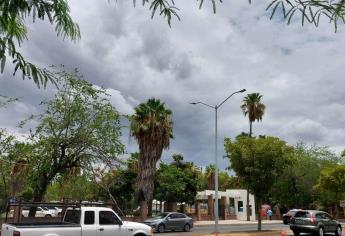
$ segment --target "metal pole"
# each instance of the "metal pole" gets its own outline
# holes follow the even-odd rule
[[[215,217],[215,233],[218,233],[218,223],[219,219],[218,206],[218,157],[217,159],[218,152],[217,141],[218,137],[217,124],[217,116],[218,106],[215,106],[215,207],[214,211]]]

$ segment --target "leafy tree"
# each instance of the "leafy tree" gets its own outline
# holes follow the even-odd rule
[[[334,200],[332,201],[328,201],[333,203],[335,208],[337,219],[339,216],[339,212],[338,208],[339,200],[341,200],[344,195],[345,191],[345,165],[341,165],[331,168],[327,168],[321,171],[321,173],[317,187],[317,189],[321,191],[321,193],[328,194],[326,195],[332,196],[332,199],[327,199],[330,200]]]
[[[42,20],[48,19],[51,24],[55,26],[55,30],[58,36],[62,36],[64,38],[69,38],[73,40],[80,38],[79,26],[71,19],[69,6],[66,0],[53,0],[49,1],[45,0],[18,0],[14,1],[8,0],[2,0],[0,3],[0,53],[1,73],[3,73],[7,58],[8,56],[10,58],[15,67],[13,75],[17,73],[18,68],[22,73],[22,77],[32,79],[38,86],[46,84],[48,80],[55,81],[54,74],[44,69],[39,68],[35,65],[25,60],[25,59],[18,50],[17,45],[20,45],[27,38],[28,28],[25,23],[25,20],[30,17],[34,23],[37,19]]]
[[[174,162],[169,164],[161,163],[156,173],[155,192],[155,198],[161,201],[174,202],[184,202],[190,204],[194,203],[197,191],[198,171],[196,167],[193,163],[189,162],[183,162],[183,155],[173,155]],[[179,160],[178,162],[175,160]]]
[[[110,103],[104,90],[96,87],[89,83],[80,79],[77,74],[70,74],[63,72],[58,74],[58,91],[53,100],[41,102],[45,107],[45,112],[37,117],[38,125],[35,130],[31,135],[30,140],[35,146],[34,154],[28,161],[33,171],[31,176],[30,176],[34,191],[34,201],[38,202],[42,200],[48,186],[53,180],[77,167],[83,167],[84,170],[91,169],[94,163],[112,163],[118,161],[118,155],[123,153],[124,148],[120,141],[121,129],[118,112]],[[34,216],[34,209],[29,213]]]
[[[157,99],[151,98],[145,103],[139,104],[135,109],[135,114],[130,117],[130,125],[131,135],[135,138],[139,145],[140,154],[139,155],[139,166],[140,166],[135,186],[136,198],[140,204],[142,218],[145,219],[147,216],[148,210],[147,212],[148,203],[152,200],[154,188],[154,183],[156,164],[161,157],[163,150],[168,148],[173,134],[173,124],[171,119],[172,111],[166,108],[164,103]]]
[[[134,194],[134,186],[138,171],[138,163],[139,153],[132,153],[130,157],[126,161],[123,166],[117,169],[115,177],[113,180],[112,185],[110,185],[110,191],[112,195],[115,199],[124,214],[129,214],[133,212],[133,210],[137,205],[135,201]]]
[[[258,93],[250,93],[252,94],[247,94],[247,96],[243,99],[243,103],[241,106],[241,108],[245,116],[248,116],[249,120],[249,137],[253,136],[252,135],[252,123],[256,121],[261,121],[265,111],[265,106],[261,101],[262,96]],[[246,210],[247,216],[247,221],[250,221],[250,217],[249,198],[249,192],[247,187],[247,207],[246,205],[247,212]],[[245,135],[245,132],[240,135]]]
[[[43,198],[47,201],[59,201],[65,198],[76,201],[84,200],[87,201],[97,201],[99,198],[99,194],[100,190],[90,179],[86,174],[80,175],[72,175],[68,174],[62,178],[58,181],[53,183],[48,187],[47,192]]]
[[[281,174],[281,169],[285,168],[291,164],[291,157],[293,152],[293,148],[289,146],[283,141],[274,137],[261,137],[257,138],[245,137],[241,137],[234,141],[233,141],[228,138],[225,139],[225,150],[230,162],[230,168],[235,171],[237,175],[242,179],[244,183],[255,196],[257,212],[258,213],[262,202],[271,190],[277,177]],[[261,215],[258,214],[258,230],[261,230]]]
[[[241,179],[237,176],[231,176],[225,171],[220,171],[219,176],[219,188],[221,191],[225,191],[228,189],[240,189],[244,186]]]
[[[7,199],[10,195],[10,191],[11,171],[11,167],[12,163],[9,158],[8,154],[13,147],[15,143],[15,137],[12,136],[7,133],[5,129],[0,129],[0,211],[4,209],[6,202]]]
[[[321,170],[325,168],[335,168],[341,161],[341,159],[327,148],[323,147],[311,146],[309,147],[302,143],[295,146],[293,155],[292,164],[281,170],[281,175],[277,177],[274,186],[270,195],[272,202],[279,202],[281,206],[286,206],[290,208],[313,208],[313,204],[319,200],[319,196],[315,195],[315,192],[312,186],[317,185],[320,175]]]

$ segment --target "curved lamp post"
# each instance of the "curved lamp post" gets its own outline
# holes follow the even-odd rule
[[[218,210],[218,157],[217,159],[218,153],[217,142],[218,136],[217,123],[218,113],[218,109],[231,97],[235,94],[240,93],[242,93],[246,91],[246,89],[242,89],[231,94],[219,104],[214,106],[208,104],[200,101],[196,102],[192,102],[189,104],[195,105],[200,104],[206,106],[215,110],[215,205],[214,209],[215,221],[215,232],[213,233],[219,233],[218,228],[219,215]]]

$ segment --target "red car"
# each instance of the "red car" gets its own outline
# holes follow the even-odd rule
[[[298,210],[299,209],[291,209],[293,210],[289,210],[286,214],[283,214],[283,223],[285,224],[289,224],[292,217],[295,216],[295,215]]]

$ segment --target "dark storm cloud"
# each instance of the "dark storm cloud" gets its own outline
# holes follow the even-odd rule
[[[177,1],[181,9],[182,22],[173,21],[173,28],[169,28],[164,20],[158,17],[150,21],[150,12],[145,8],[133,8],[130,2],[121,1],[117,4],[109,4],[105,1],[84,1],[82,6],[78,0],[74,0],[70,2],[74,19],[81,25],[82,39],[75,43],[57,38],[50,25],[46,23],[30,24],[29,41],[24,44],[23,51],[31,60],[43,66],[64,64],[69,69],[78,68],[85,79],[99,86],[105,87],[112,96],[111,101],[121,113],[129,114],[133,112],[133,107],[151,97],[156,97],[164,101],[173,112],[175,138],[172,142],[169,150],[163,153],[163,160],[171,160],[171,153],[182,153],[186,159],[203,166],[214,162],[214,112],[206,107],[188,105],[193,101],[203,101],[215,105],[232,92],[244,88],[249,92],[258,92],[264,95],[263,101],[268,108],[262,122],[254,124],[254,135],[262,134],[278,136],[292,144],[301,141],[311,144],[327,145],[336,150],[342,149],[345,136],[343,121],[345,117],[345,100],[343,72],[343,52],[345,48],[344,30],[340,29],[336,35],[331,26],[323,23],[317,30],[311,24],[301,28],[299,21],[289,26],[279,20],[270,21],[265,12],[266,3],[256,1],[251,6],[244,2],[226,2],[218,7],[216,16],[207,6],[198,11],[195,1]],[[21,118],[41,109],[38,105],[40,100],[50,97],[53,93],[53,87],[39,90],[29,81],[11,78],[8,68],[6,74],[1,76],[0,94],[23,97],[22,102],[0,114],[0,125],[18,133],[26,133],[16,128],[17,120],[12,117]],[[230,99],[219,111],[219,151],[220,167],[225,168],[229,162],[221,158],[223,154],[223,137],[234,137],[239,133],[248,131],[248,120],[243,116],[240,106],[243,96],[237,95]],[[128,130],[123,129],[123,140],[129,152],[138,150],[135,140],[128,141]]]

